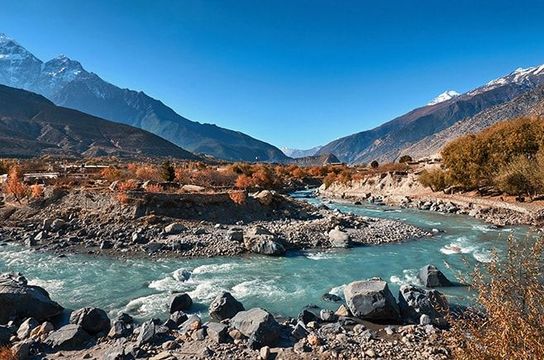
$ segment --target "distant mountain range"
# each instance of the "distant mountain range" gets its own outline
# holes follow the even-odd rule
[[[62,156],[106,156],[131,157],[170,157],[197,161],[198,157],[158,136],[134,127],[105,120],[75,110],[57,106],[43,96],[27,91],[0,85],[0,157],[32,157],[45,155]]]
[[[315,155],[322,147],[323,146],[319,146],[309,149],[305,150],[286,148],[287,147],[281,148],[281,149],[284,154],[294,159],[306,157]]]
[[[523,69],[518,69],[513,72],[466,93],[460,95],[450,91],[441,95],[426,106],[415,109],[376,128],[341,138],[326,145],[319,150],[318,154],[334,153],[341,161],[352,163],[367,163],[373,160],[384,162],[397,160],[403,154],[414,156],[426,156],[437,152],[448,141],[458,136],[484,128],[499,121],[522,115],[539,113],[535,104],[542,105],[543,92],[540,86],[544,84],[544,65]]]
[[[210,155],[220,159],[236,161],[275,161],[282,162],[289,161],[288,157],[276,147],[239,132],[226,129],[210,124],[203,124],[186,119],[158,100],[154,99],[142,92],[120,88],[103,80],[96,74],[86,71],[80,63],[62,55],[44,63],[26,49],[4,34],[0,34],[0,84],[31,91],[43,95],[57,105],[74,109],[106,119],[140,128],[153,133],[189,151]]]

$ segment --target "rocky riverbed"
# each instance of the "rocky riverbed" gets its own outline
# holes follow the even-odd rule
[[[0,241],[15,241],[39,251],[50,251],[60,254],[72,253],[101,254],[119,257],[136,256],[164,257],[231,256],[251,253],[278,256],[289,250],[359,246],[398,242],[425,236],[430,234],[413,226],[392,220],[361,217],[331,210],[324,206],[318,208],[274,192],[264,191],[248,196],[243,204],[234,203],[228,194],[203,194],[191,195],[131,193],[132,200],[127,204],[120,203],[111,192],[83,189],[72,190],[56,189],[42,200],[23,206],[6,206],[0,209],[0,217],[5,225],[0,230]]]
[[[129,315],[122,313],[112,320],[102,309],[87,307],[70,311],[50,299],[49,295],[43,288],[29,285],[22,274],[0,274],[0,344],[7,344],[18,359],[99,359],[110,360],[133,359],[171,360],[180,359],[394,359],[447,359],[451,354],[446,342],[448,324],[446,320],[450,307],[445,297],[434,287],[453,286],[434,265],[428,265],[419,270],[419,279],[427,288],[403,284],[396,299],[389,289],[387,282],[377,278],[356,281],[347,285],[335,311],[321,309],[311,305],[304,308],[296,318],[277,317],[265,310],[266,306],[248,309],[228,292],[218,293],[208,310],[208,322],[192,312],[193,302],[189,295],[184,293],[173,293],[169,300],[170,317],[166,319],[151,319],[137,324]]]

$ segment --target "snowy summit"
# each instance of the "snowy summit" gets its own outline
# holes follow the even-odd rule
[[[439,95],[426,105],[434,105],[451,99],[455,97],[460,95],[459,93],[453,90],[448,90]]]

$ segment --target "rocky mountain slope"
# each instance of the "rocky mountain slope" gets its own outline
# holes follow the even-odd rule
[[[86,71],[80,63],[62,55],[44,63],[23,47],[5,35],[0,34],[0,84],[28,90],[43,95],[58,105],[79,110],[105,119],[141,128],[160,136],[177,145],[196,153],[203,153],[225,160],[268,161],[285,161],[289,158],[277,148],[240,132],[229,130],[210,124],[203,124],[186,119],[164,104],[140,91],[120,88],[103,80],[96,74]]]
[[[416,143],[424,143],[431,137],[465,119],[470,118],[483,111],[508,102],[534,89],[544,83],[544,65],[525,69],[518,69],[508,75],[492,81],[485,85],[469,92],[421,107],[388,122],[376,128],[351,135],[334,141],[324,146],[317,154],[333,153],[342,161],[353,163],[369,162],[373,160],[384,161],[394,161]],[[419,154],[430,155],[423,151]]]
[[[171,157],[182,159],[198,159],[195,155],[155,135],[143,130],[126,125],[112,122],[89,115],[78,111],[57,106],[43,96],[23,90],[0,85],[0,157],[27,157],[44,155],[79,156],[101,156],[112,155],[126,157],[150,156]]]
[[[420,158],[432,154],[438,153],[443,146],[448,142],[462,135],[476,133],[501,121],[523,116],[544,116],[544,86],[540,86],[512,100],[502,104],[494,106],[483,111],[474,116],[462,120],[447,128],[420,141],[405,149],[404,153],[409,154],[415,158]]]
[[[321,148],[323,146],[318,146],[308,149],[299,149],[285,148],[281,148],[282,152],[288,156],[296,159],[315,155]]]

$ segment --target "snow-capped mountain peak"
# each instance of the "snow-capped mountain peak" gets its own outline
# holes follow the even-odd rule
[[[542,65],[526,68],[518,68],[509,74],[505,76],[496,79],[489,82],[485,85],[474,90],[468,93],[469,95],[473,95],[485,92],[504,85],[511,84],[521,85],[525,85],[529,87],[534,87],[544,82],[544,64]]]
[[[435,98],[430,102],[426,105],[434,105],[451,99],[455,97],[460,95],[459,93],[453,90],[449,90],[442,93]]]

